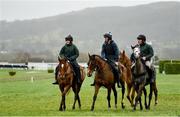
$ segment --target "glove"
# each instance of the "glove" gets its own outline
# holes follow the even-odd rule
[[[145,62],[146,58],[146,57],[142,57],[142,58]]]

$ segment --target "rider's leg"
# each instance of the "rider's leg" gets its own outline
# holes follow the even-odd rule
[[[145,62],[145,63],[148,68],[149,68],[150,72],[150,78],[151,76],[150,81],[151,83],[155,81],[156,77],[156,73],[155,68],[152,64],[152,62],[148,61]]]
[[[51,83],[54,84],[58,84],[57,78],[58,72],[59,67],[58,66],[60,65],[58,65],[55,70],[55,82]]]
[[[75,74],[75,78],[76,76],[77,83],[81,83],[81,79],[80,66],[76,63],[71,63],[73,67]]]

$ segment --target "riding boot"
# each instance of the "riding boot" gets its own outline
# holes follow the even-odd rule
[[[120,81],[120,72],[119,68],[115,67],[114,66],[115,69],[114,70],[115,78],[117,83],[117,87],[120,88],[121,88]]]
[[[55,76],[55,82],[51,83],[54,85],[57,85],[58,83],[57,79],[58,71],[58,66],[56,67]]]
[[[156,78],[156,73],[155,68],[152,68],[151,71],[151,78],[150,82],[152,83],[155,82]]]
[[[121,88],[120,81],[119,77],[118,79],[117,77],[117,87],[120,88]]]
[[[76,73],[77,83],[80,84],[81,82],[81,78],[80,67],[77,67],[76,69]]]

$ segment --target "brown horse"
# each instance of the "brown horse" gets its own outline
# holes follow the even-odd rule
[[[101,86],[105,86],[103,87],[107,88],[108,93],[107,97],[108,103],[108,110],[111,106],[110,101],[111,88],[113,90],[115,99],[115,108],[117,108],[117,92],[115,86],[115,81],[116,83],[114,76],[113,71],[112,73],[112,68],[110,66],[107,62],[108,61],[106,61],[98,55],[89,55],[88,67],[88,71],[87,73],[88,77],[91,77],[93,72],[95,71],[95,92],[93,98],[93,102],[91,107],[91,111],[93,111],[98,92]],[[122,83],[121,82],[122,88],[123,89],[125,90],[124,85],[126,84]],[[123,107],[124,107],[123,103],[122,106]]]
[[[135,93],[135,89],[133,87],[133,81],[132,77],[131,68],[132,64],[130,59],[129,59],[125,53],[124,49],[121,53],[120,51],[119,61],[119,65],[120,63],[122,71],[121,74],[122,72],[121,78],[122,76],[123,81],[125,81],[127,85],[127,98],[131,104],[131,106],[133,106],[133,102]]]
[[[58,66],[59,68],[57,80],[59,84],[59,86],[62,96],[60,105],[59,110],[61,111],[65,111],[66,107],[65,101],[65,97],[70,88],[72,87],[74,94],[75,94],[74,99],[74,103],[72,109],[75,109],[75,104],[78,99],[79,108],[81,108],[81,103],[79,95],[80,89],[83,82],[85,78],[85,71],[83,67],[80,67],[81,75],[81,83],[77,83],[77,80],[76,80],[72,65],[70,63],[67,59],[63,58],[59,59],[59,64]]]

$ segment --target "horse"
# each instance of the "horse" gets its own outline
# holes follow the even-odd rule
[[[137,95],[135,101],[134,110],[136,110],[136,107],[139,99],[140,104],[140,108],[142,111],[141,97],[142,91],[144,91],[145,101],[145,105],[146,109],[150,109],[150,105],[152,97],[152,94],[154,90],[155,98],[155,105],[156,105],[158,101],[157,100],[158,92],[156,84],[156,81],[152,82],[150,82],[151,75],[149,74],[148,69],[145,65],[146,64],[142,62],[145,62],[141,59],[140,52],[140,47],[138,46],[133,47],[131,46],[132,50],[133,48],[133,53],[135,58],[135,62],[134,66],[132,70],[134,85],[135,91],[136,89]],[[149,102],[147,106],[146,97],[147,93],[145,87],[147,85],[150,84],[150,87]]]
[[[122,75],[123,76],[121,76],[124,81],[126,82],[127,86],[127,98],[129,101],[132,107],[134,105],[133,103],[135,92],[135,90],[133,86],[133,81],[132,77],[131,68],[132,64],[130,59],[129,59],[125,53],[124,49],[121,53],[120,51],[119,57],[119,61],[118,61],[121,66],[122,72],[121,71]]]
[[[58,64],[59,69],[57,79],[62,96],[60,105],[59,110],[61,111],[65,111],[66,107],[65,101],[65,97],[67,93],[70,90],[71,86],[74,93],[74,102],[72,108],[73,109],[75,109],[75,105],[77,100],[78,100],[79,107],[81,110],[81,103],[79,95],[80,89],[82,84],[84,80],[86,75],[85,70],[84,68],[80,66],[81,78],[81,79],[80,83],[77,83],[77,79],[75,78],[75,74],[73,68],[71,64],[68,60],[69,59],[63,58],[58,58],[59,62],[59,66]]]
[[[108,93],[107,96],[108,106],[108,110],[109,110],[111,106],[110,101],[111,88],[113,90],[115,99],[115,108],[117,108],[117,92],[115,86],[116,81],[111,67],[107,61],[102,58],[98,55],[93,55],[87,54],[89,55],[88,68],[87,73],[88,77],[91,77],[93,72],[95,71],[95,90],[93,98],[92,106],[91,107],[91,111],[93,111],[98,92],[100,88],[100,87],[105,86],[103,87],[107,88]],[[122,89],[125,90],[125,86],[124,86],[125,84],[120,81],[122,86]],[[122,103],[122,107],[124,108],[124,106]]]

